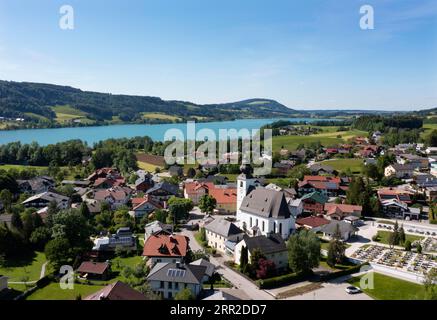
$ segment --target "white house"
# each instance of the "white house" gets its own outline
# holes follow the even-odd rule
[[[209,246],[216,249],[221,252],[226,253],[226,252],[233,253],[235,245],[242,239],[245,233],[233,223],[230,222],[224,219],[216,219],[204,226],[207,241]]]

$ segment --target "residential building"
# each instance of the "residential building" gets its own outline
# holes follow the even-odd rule
[[[104,300],[109,301],[126,300],[130,301],[139,300],[148,300],[146,296],[140,292],[132,288],[126,284],[120,281],[115,282],[106,286],[102,289],[84,298],[84,300]]]
[[[248,257],[251,262],[251,257],[255,250],[259,250],[264,255],[267,260],[273,261],[277,270],[285,270],[288,266],[288,250],[286,244],[281,235],[276,233],[277,234],[271,234],[267,236],[261,235],[262,236],[250,237],[246,236],[237,244],[235,248],[234,261],[236,264],[240,264],[241,252],[242,248],[246,247],[248,251]]]
[[[157,201],[166,201],[170,199],[171,197],[175,196],[179,196],[179,187],[166,181],[163,181],[156,184],[146,192],[146,195],[150,196],[152,200],[153,199]]]
[[[117,186],[109,189],[103,190],[97,190],[93,191],[94,194],[93,199],[100,202],[105,202],[109,204],[111,208],[115,210],[122,206],[127,205],[129,201],[130,197],[132,193],[132,189],[125,187]]]
[[[411,197],[411,193],[407,191],[401,189],[395,188],[382,188],[377,191],[378,198],[380,202],[382,202],[386,200],[392,200],[392,199],[396,200],[400,202],[403,202],[407,204],[411,204],[412,202]]]
[[[94,240],[94,244],[93,251],[114,251],[119,248],[126,250],[136,250],[137,246],[137,237],[131,231],[129,227],[124,227],[118,229],[116,233],[108,236],[98,237]]]
[[[320,193],[315,191],[316,192],[309,193],[304,195],[301,199],[303,203],[303,208],[305,213],[309,213],[317,215],[318,214],[323,214],[324,212],[324,207],[328,200],[328,197]]]
[[[347,241],[356,235],[356,234],[358,230],[355,226],[350,223],[344,221],[340,221],[332,220],[327,224],[323,225],[320,230],[323,234],[323,236],[328,238],[331,239],[336,233],[338,231],[340,232],[341,238],[342,240]]]
[[[30,197],[21,203],[26,207],[40,208],[47,207],[53,202],[56,203],[59,209],[63,210],[68,208],[70,203],[70,199],[68,197],[52,192],[44,192]]]
[[[243,238],[245,232],[236,226],[235,224],[224,219],[215,219],[209,223],[205,227],[206,239],[210,247],[214,248],[223,253],[233,253],[235,245]]]
[[[330,220],[328,220],[322,217],[318,216],[307,216],[309,217],[299,218],[296,221],[296,223],[299,228],[303,228],[307,230],[310,230],[314,232],[319,232],[322,226],[323,226],[330,223]]]
[[[304,176],[304,180],[298,183],[298,192],[301,196],[309,193],[318,192],[328,197],[336,197],[340,195],[344,195],[348,189],[348,182],[344,181],[339,177],[317,176]]]
[[[154,221],[150,223],[148,223],[145,227],[145,241],[151,236],[155,234],[164,234],[171,235],[173,231],[173,226],[169,224],[165,224],[159,221]]]
[[[189,249],[189,241],[188,237],[182,235],[178,235],[158,233],[150,235],[144,242],[143,256],[148,257],[151,264],[154,265],[161,262],[170,263],[182,262],[186,256]]]
[[[416,163],[399,164],[395,163],[397,164],[392,164],[386,167],[384,171],[384,176],[389,177],[394,176],[401,179],[405,179],[412,178],[414,174],[415,170],[419,168],[418,164]]]
[[[199,182],[194,182],[184,183],[184,197],[192,200],[195,205],[199,205],[198,204],[203,195],[209,195],[216,199],[217,203],[216,208],[219,212],[228,214],[236,212],[237,200],[237,188],[227,185],[218,185],[211,182]]]
[[[328,174],[332,174],[336,175],[338,172],[332,167],[328,165],[318,164],[313,164],[313,165],[309,167],[311,174],[316,176],[321,175]]]
[[[203,284],[205,281],[205,277],[208,267],[203,265],[175,263],[167,263],[161,262],[155,264],[147,277],[147,280],[154,293],[162,295],[163,298],[168,299],[173,299],[177,293],[187,288],[191,291],[193,295],[197,297],[203,288]]]
[[[108,277],[110,273],[110,266],[108,262],[101,262],[83,261],[79,267],[76,271],[79,275],[82,278],[91,279],[106,280]]]
[[[27,180],[17,180],[17,183],[21,192],[24,193],[35,194],[39,194],[47,192],[52,191],[55,186],[55,182],[53,178],[46,176],[40,176]]]
[[[326,215],[327,216],[332,220],[342,220],[347,217],[350,216],[361,217],[362,211],[362,206],[355,205],[341,204],[329,203],[325,203],[325,207],[324,208]]]
[[[140,219],[146,215],[148,215],[158,209],[162,209],[163,207],[160,202],[158,202],[154,200],[150,197],[146,195],[145,197],[141,198],[135,198],[131,199],[132,205],[132,211],[130,211],[131,215],[133,215],[135,218]]]

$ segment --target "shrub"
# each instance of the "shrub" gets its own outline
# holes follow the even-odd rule
[[[269,289],[281,286],[288,285],[301,281],[305,280],[309,275],[309,273],[289,273],[291,274],[287,274],[271,278],[259,280],[256,282],[258,285],[260,289]]]

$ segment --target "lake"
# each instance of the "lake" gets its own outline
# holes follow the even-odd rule
[[[74,139],[79,139],[86,142],[90,145],[96,142],[112,138],[128,138],[138,136],[148,136],[157,141],[163,141],[165,132],[169,129],[176,128],[181,130],[186,136],[187,127],[186,123],[179,123],[177,124],[130,124],[102,126],[64,128],[42,129],[31,129],[4,131],[0,131],[0,144],[19,141],[22,143],[30,143],[34,141],[41,145],[47,145]],[[244,128],[249,130],[258,129],[262,126],[280,120],[288,120],[298,122],[304,121],[311,122],[323,120],[336,120],[333,119],[295,118],[287,118],[283,119],[242,119],[231,121],[200,123],[196,123],[196,132],[201,129],[206,128],[214,130],[218,136],[218,129],[234,129],[239,130]]]

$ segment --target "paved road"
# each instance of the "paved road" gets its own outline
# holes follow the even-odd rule
[[[284,300],[372,300],[372,298],[363,293],[351,295],[345,292],[345,288],[350,285],[347,283],[324,283],[323,288],[297,296],[291,297]]]

